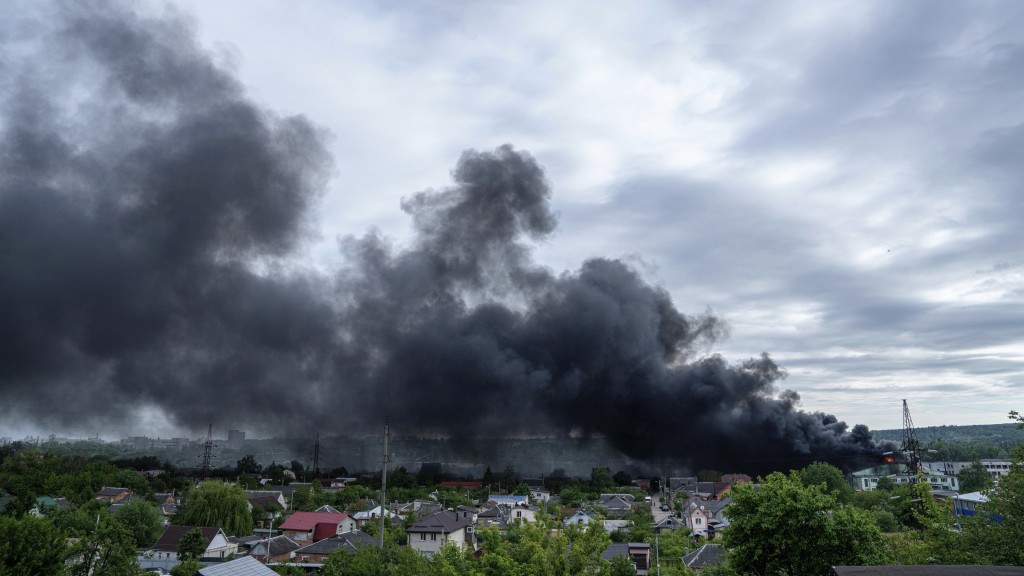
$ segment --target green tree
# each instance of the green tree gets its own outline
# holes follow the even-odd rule
[[[825,492],[834,494],[840,503],[846,504],[850,502],[854,493],[853,487],[847,482],[841,470],[830,464],[822,462],[814,462],[798,472],[799,477],[804,486],[821,485],[825,486]]]
[[[614,474],[613,478],[618,486],[628,486],[632,484],[632,478],[630,474],[624,471],[620,470]]]
[[[331,553],[325,561],[320,571],[320,576],[383,576],[386,572],[385,559],[380,549],[374,546],[365,545],[352,552],[342,549],[338,549]]]
[[[895,489],[895,485],[891,479],[886,477],[879,478],[876,486],[876,490],[886,492],[891,492]]]
[[[96,530],[87,537],[79,541],[72,550],[73,561],[68,568],[70,576],[140,576],[143,572],[137,561],[135,542],[131,533],[118,522],[110,520],[100,523]]]
[[[598,493],[606,492],[616,488],[617,485],[610,472],[606,467],[596,467],[592,468],[590,486],[592,491]]]
[[[140,548],[152,546],[163,532],[163,520],[160,513],[155,506],[144,500],[135,499],[118,508],[114,517],[127,529],[134,539],[135,546]]]
[[[177,548],[177,554],[180,559],[185,560],[193,559],[197,560],[203,556],[207,547],[207,541],[200,528],[195,528],[184,534],[179,541]]]
[[[654,533],[653,529],[654,523],[654,519],[649,507],[645,506],[631,511],[627,517],[629,524],[627,534],[630,542],[652,542]]]
[[[306,576],[306,571],[298,566],[286,564],[280,564],[272,568],[276,574],[283,576]]]
[[[57,575],[61,573],[68,554],[63,534],[46,519],[29,516],[19,519],[0,515],[0,573],[4,576],[24,576]]]
[[[171,569],[171,576],[194,576],[198,570],[204,567],[197,559],[187,559]]]
[[[631,559],[626,555],[620,555],[613,557],[606,569],[601,571],[600,574],[606,574],[609,576],[634,576],[636,573],[636,569]]]
[[[514,465],[509,461],[505,466],[502,478],[502,490],[511,491],[517,483],[517,476]]]
[[[253,520],[248,508],[248,502],[244,491],[239,487],[215,481],[207,481],[188,492],[184,504],[184,509],[173,518],[173,522],[178,525],[222,528],[229,535],[242,535],[251,534],[253,527]]]
[[[259,475],[262,471],[262,467],[256,460],[252,454],[247,454],[241,459],[237,461],[236,470],[237,475],[247,474],[248,475]]]
[[[821,485],[804,486],[796,472],[789,476],[775,472],[762,480],[757,490],[750,483],[733,487],[732,502],[726,510],[732,524],[724,535],[724,543],[729,548],[731,565],[740,572],[816,576],[826,573],[830,565],[860,565],[878,557],[881,534],[867,511],[841,505],[833,494],[826,493]]]
[[[697,479],[701,482],[720,482],[724,475],[721,471],[712,469],[702,469],[697,472]]]
[[[967,493],[979,491],[993,487],[993,481],[991,475],[977,459],[970,466],[961,470],[957,475],[960,487],[960,492]]]
[[[988,492],[989,500],[983,507],[982,512],[973,518],[963,520],[967,534],[973,544],[981,550],[988,561],[995,564],[1024,565],[1024,547],[1020,546],[1024,539],[1024,466],[1018,461],[1013,464],[1010,472],[1002,477],[997,485]]]

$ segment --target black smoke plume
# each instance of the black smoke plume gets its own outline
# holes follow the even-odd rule
[[[331,276],[302,270],[294,258],[311,240],[308,217],[332,170],[323,132],[302,117],[281,117],[251,102],[238,82],[198,46],[189,20],[172,13],[153,17],[118,3],[27,4],[21,18],[2,24],[0,176],[0,417],[28,419],[46,426],[111,429],[142,407],[155,406],[186,428],[201,429],[208,422],[242,422],[270,433],[339,432],[379,425],[386,413],[404,429],[465,440],[498,436],[578,435],[603,437],[625,455],[644,461],[687,461],[703,467],[756,472],[827,460],[848,468],[858,458],[880,452],[863,425],[851,429],[831,415],[799,411],[795,392],[775,390],[784,373],[766,354],[735,365],[706,352],[725,329],[714,315],[684,315],[663,289],[646,283],[631,266],[614,259],[589,259],[577,270],[557,274],[532,262],[530,241],[543,240],[556,229],[549,184],[535,159],[506,145],[489,152],[468,151],[458,160],[450,187],[413,194],[401,203],[416,232],[411,246],[398,247],[376,233],[340,242],[348,265]]]

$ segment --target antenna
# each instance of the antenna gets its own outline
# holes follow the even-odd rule
[[[386,417],[383,440],[384,446],[382,462],[383,466],[382,475],[381,500],[380,506],[381,510],[380,533],[380,545],[382,552],[384,549],[385,523],[386,499],[386,489],[387,467],[390,460],[388,451],[389,429],[389,418]]]
[[[906,454],[908,461],[908,466],[912,474],[917,475],[922,472],[919,452],[920,446],[916,436],[912,420],[906,398],[903,401],[903,434],[901,450]]]
[[[205,442],[203,444],[204,452],[202,466],[202,477],[205,481],[209,472],[212,450],[215,446],[212,437],[212,424],[210,424]]]

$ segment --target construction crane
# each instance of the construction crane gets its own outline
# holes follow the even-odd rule
[[[918,475],[922,473],[922,469],[920,453],[920,445],[916,437],[913,423],[906,399],[903,399],[903,426],[901,452],[906,456],[906,462],[911,474]]]

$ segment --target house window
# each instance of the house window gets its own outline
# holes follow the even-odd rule
[[[425,541],[426,539],[426,533],[420,533],[421,538],[421,541]]]
[[[432,541],[436,541],[437,537],[437,534],[435,533],[431,533],[431,539]]]
[[[301,561],[304,563],[309,563],[310,556],[302,556],[302,557]]]
[[[697,525],[701,525],[701,518],[696,518],[695,520],[695,524]]]
[[[516,516],[517,518],[521,518],[522,516],[522,515],[521,511],[517,511]]]

